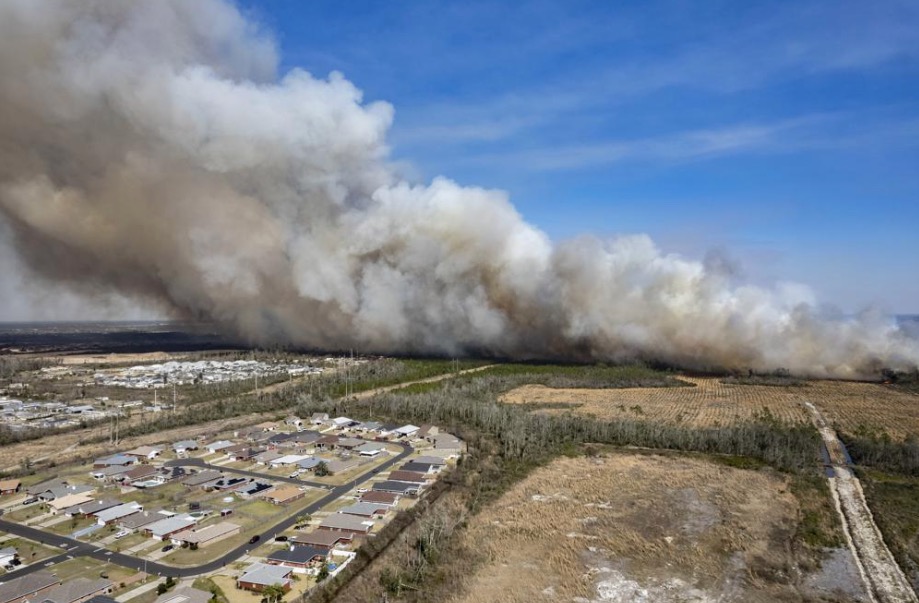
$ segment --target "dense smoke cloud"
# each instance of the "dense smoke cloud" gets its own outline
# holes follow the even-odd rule
[[[812,374],[851,376],[883,366],[910,366],[919,358],[919,350],[887,319],[872,316],[855,320],[818,318],[809,292],[792,286],[772,290],[736,285],[711,265],[662,254],[645,235],[606,241],[585,237],[554,246],[542,232],[523,221],[502,192],[463,187],[443,178],[424,186],[401,182],[387,166],[385,137],[394,113],[387,103],[362,103],[361,92],[338,73],[321,80],[297,69],[278,79],[276,47],[229,4],[216,0],[135,2],[5,0],[0,6],[0,210],[10,229],[21,261],[42,278],[67,283],[77,291],[104,290],[159,304],[179,316],[211,319],[252,343],[403,353],[486,353],[519,358],[562,358],[586,360],[654,359],[697,367],[787,368]]]

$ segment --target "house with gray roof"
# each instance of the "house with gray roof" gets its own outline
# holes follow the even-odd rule
[[[417,494],[420,489],[420,485],[416,483],[403,482],[388,480],[373,484],[372,490],[376,491],[389,492],[403,495],[408,494]]]
[[[295,571],[302,572],[313,565],[320,564],[326,560],[330,550],[308,546],[291,546],[270,554],[267,559],[267,563],[271,565],[277,565],[291,568]]]
[[[135,502],[128,502],[130,503],[121,504],[115,507],[110,508],[95,514],[96,519],[98,524],[105,525],[116,522],[143,510],[143,506]]]
[[[82,577],[70,580],[52,589],[40,597],[33,599],[33,603],[82,603],[94,596],[111,593],[113,585],[111,581],[104,579],[91,579]]]
[[[187,515],[165,518],[145,526],[142,530],[150,536],[162,540],[166,540],[175,534],[196,525],[197,520]]]
[[[120,501],[113,499],[106,499],[102,500],[96,500],[76,505],[65,509],[64,513],[69,516],[88,516],[122,504]]]
[[[171,446],[174,452],[179,455],[184,454],[191,450],[198,450],[199,445],[196,440],[183,440],[175,443]]]
[[[112,456],[98,459],[95,460],[93,464],[93,468],[99,468],[115,466],[127,466],[135,463],[137,459],[134,457],[124,454],[117,454]]]
[[[358,517],[345,514],[336,513],[328,516],[322,521],[318,527],[319,530],[336,531],[349,532],[355,534],[367,534],[372,528],[373,523],[365,521]]]
[[[280,585],[285,591],[290,590],[291,584],[291,580],[292,568],[276,565],[272,565],[261,563],[254,563],[245,570],[237,579],[237,588],[256,592],[260,592],[269,586],[276,585]]]
[[[123,517],[118,521],[118,525],[125,529],[133,531],[137,530],[164,519],[165,516],[158,512],[150,511],[143,511]]]
[[[172,591],[167,592],[157,598],[153,603],[208,603],[213,596],[211,592],[202,590],[188,586],[183,587],[179,587]]]
[[[214,442],[205,446],[205,449],[212,454],[223,450],[231,447],[235,445],[234,443],[226,440],[222,440],[220,441]]]
[[[203,488],[211,486],[224,477],[221,472],[213,470],[205,470],[189,475],[182,480],[183,484],[190,487],[201,487]]]
[[[344,514],[367,518],[382,517],[391,509],[388,505],[368,502],[358,502],[342,508],[337,512]]]
[[[47,593],[60,584],[60,580],[49,572],[42,570],[0,583],[0,603],[24,603],[41,598]]]

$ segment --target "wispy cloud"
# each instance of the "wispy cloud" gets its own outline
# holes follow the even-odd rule
[[[811,149],[828,149],[843,150],[874,145],[919,145],[919,120],[894,121],[880,124],[859,124],[851,114],[817,114],[766,123],[741,123],[718,128],[680,131],[661,136],[626,139],[615,139],[568,145],[548,145],[538,148],[502,153],[486,153],[468,157],[467,161],[474,164],[505,164],[532,171],[554,171],[582,169],[610,165],[627,161],[638,161],[662,164],[705,160],[735,155],[788,153]]]

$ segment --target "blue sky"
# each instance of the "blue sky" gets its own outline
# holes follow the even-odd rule
[[[919,312],[919,115],[919,2],[739,2],[735,1],[545,2],[321,1],[269,0],[239,4],[245,13],[261,23],[278,41],[283,71],[299,67],[321,76],[338,70],[365,92],[365,99],[392,102],[397,113],[390,137],[393,159],[411,180],[426,180],[441,174],[465,184],[506,189],[520,212],[556,240],[587,232],[603,236],[639,232],[649,233],[663,250],[699,258],[714,250],[729,257],[747,281],[761,283],[790,280],[811,284],[822,300],[850,312],[871,304],[893,312]]]

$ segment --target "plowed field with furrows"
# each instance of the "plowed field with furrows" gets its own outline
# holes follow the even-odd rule
[[[879,384],[836,381],[813,381],[801,386],[774,386],[726,384],[715,378],[679,377],[695,387],[603,389],[555,389],[537,385],[529,385],[514,389],[503,396],[502,402],[532,405],[541,412],[558,413],[569,411],[590,415],[603,420],[626,419],[643,419],[668,422],[700,427],[727,425],[768,415],[776,419],[791,423],[807,423],[810,419],[803,402],[811,401],[821,408],[827,418],[844,431],[853,431],[863,426],[871,429],[885,431],[897,439],[911,433],[919,434],[919,396]]]

